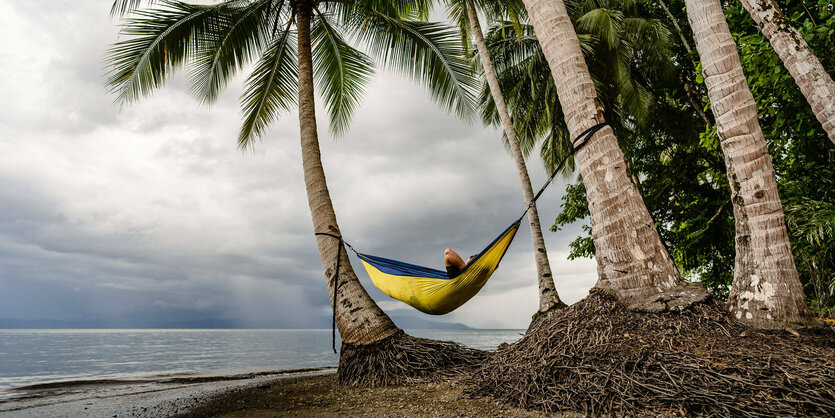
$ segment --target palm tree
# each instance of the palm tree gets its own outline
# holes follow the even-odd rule
[[[587,192],[599,278],[595,287],[611,294],[632,309],[656,311],[681,308],[705,299],[709,295],[701,284],[688,282],[680,275],[660,239],[654,223],[628,171],[624,157],[612,129],[607,127],[597,133],[591,141],[577,153],[576,158]],[[550,67],[556,90],[571,138],[575,138],[583,131],[605,120],[580,44],[564,3],[560,0],[523,0],[530,19]]]
[[[754,20],[792,76],[810,105],[814,114],[825,130],[831,142],[835,143],[835,81],[831,78],[799,32],[791,24],[788,18],[782,13],[774,0],[742,0],[742,4]]]
[[[108,82],[122,103],[135,101],[161,86],[172,71],[188,61],[192,88],[196,99],[210,103],[236,72],[258,57],[241,98],[245,118],[238,140],[241,148],[251,147],[280,113],[298,104],[304,177],[315,232],[332,234],[316,236],[337,326],[343,342],[339,372],[343,383],[388,384],[434,372],[430,369],[473,359],[478,355],[450,343],[438,343],[406,336],[366,293],[351,267],[340,233],[321,162],[315,114],[314,76],[330,118],[330,128],[336,133],[344,132],[374,68],[372,59],[346,42],[344,35],[353,37],[382,62],[403,71],[429,88],[432,97],[443,106],[465,116],[470,114],[474,81],[453,27],[413,20],[424,17],[428,6],[422,1],[393,2],[370,0],[323,1],[301,0],[227,0],[208,5],[195,5],[173,0],[158,0],[156,8],[138,9],[141,0],[116,0],[113,9],[116,14],[134,13],[123,22],[122,34],[130,37],[113,45],[108,56],[113,68]],[[368,360],[375,355],[383,361]]]
[[[788,325],[805,324],[809,322],[809,313],[791,249],[774,171],[763,134],[757,118],[756,104],[746,81],[736,48],[719,0],[686,0],[687,12],[702,65],[702,71],[715,118],[730,185],[735,219],[735,265],[733,282],[729,295],[729,308],[736,318],[753,326],[764,328],[781,328]]]
[[[580,0],[570,0],[566,5],[587,64],[606,118],[618,136],[627,135],[648,125],[654,117],[653,110],[658,104],[650,89],[671,77],[673,69],[670,33],[660,20],[649,17],[632,2],[614,1],[585,2]],[[548,64],[531,25],[502,22],[490,28],[487,38],[487,46],[497,69],[498,82],[505,94],[524,152],[528,155],[539,143],[541,157],[548,169],[552,170],[571,148],[571,143]],[[482,108],[482,118],[487,123],[498,123],[498,117],[495,102],[483,85],[479,100]],[[573,164],[565,166],[565,173],[573,172]]]
[[[534,193],[525,163],[525,158],[500,88],[490,54],[487,47],[473,0],[453,0],[448,2],[449,14],[459,22],[463,39],[468,39],[471,32],[478,50],[478,56],[492,97],[508,143],[515,162],[526,206],[530,207],[527,213],[532,237],[537,273],[539,293],[539,308],[531,323],[535,323],[553,309],[567,306],[559,298],[555,285],[548,257],[539,217],[534,201]],[[489,16],[501,13],[502,5],[514,15],[514,2],[492,2],[484,5]]]

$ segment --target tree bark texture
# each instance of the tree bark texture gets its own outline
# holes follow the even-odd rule
[[[688,282],[682,278],[661,241],[651,217],[627,168],[626,162],[612,129],[606,125],[577,153],[576,157],[587,192],[599,278],[595,287],[610,293],[632,309],[655,311],[680,309],[708,297],[702,284]],[[605,120],[596,95],[596,91],[580,48],[580,44],[563,2],[559,0],[524,0],[525,5],[545,56],[549,64],[571,137],[575,138],[583,131]]]
[[[534,198],[534,194],[523,154],[496,75],[494,68],[472,0],[466,0],[468,16],[486,79],[494,101],[515,162],[526,206],[530,205]],[[539,312],[545,312],[556,306],[565,306],[559,298],[554,282],[536,205],[534,204],[527,213],[533,242],[539,289]]]
[[[835,81],[830,77],[799,32],[783,14],[773,0],[742,0],[742,3],[778,55],[806,98],[816,117],[822,125],[831,142],[835,143]]]
[[[735,217],[735,244],[736,254],[733,284],[729,296],[729,307],[734,317],[753,326],[764,328],[779,328],[786,325],[804,322],[808,315],[803,291],[792,255],[774,171],[763,134],[757,118],[756,104],[745,79],[737,51],[719,0],[686,0],[687,13],[694,35],[726,165]]]
[[[326,278],[328,291],[332,302],[336,298],[336,319],[341,338],[344,343],[361,345],[373,343],[395,334],[399,330],[386,314],[373,301],[362,286],[352,268],[346,250],[339,240],[328,236],[317,236],[317,244]],[[310,31],[311,19],[311,5],[307,2],[298,2],[296,10],[296,23],[298,32],[299,120],[305,184],[315,232],[323,232],[341,236],[327,186],[325,175],[321,161],[316,122],[315,111]],[[334,288],[336,276],[335,271],[337,254],[341,254],[338,282],[338,288]]]

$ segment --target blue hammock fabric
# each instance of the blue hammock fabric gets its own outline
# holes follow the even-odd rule
[[[521,221],[552,181],[571,155],[575,153],[587,144],[594,134],[607,125],[603,121],[587,129],[578,135],[570,152],[565,155],[547,180],[529,203],[519,218],[471,261],[457,276],[450,278],[445,271],[430,268],[386,258],[359,253],[339,236],[323,232],[315,234],[329,236],[340,241],[340,251],[343,243],[358,255],[376,286],[391,297],[402,301],[426,313],[438,315],[448,313],[463,304],[478,292],[498,266],[518,230]],[[338,253],[334,277],[339,278],[339,255]],[[334,309],[334,328],[335,324],[336,297],[332,301]],[[336,288],[339,283],[333,283]]]
[[[381,271],[388,274],[409,277],[426,277],[440,279],[448,279],[446,271],[443,271],[431,268],[402,262],[395,260],[360,253],[358,256],[361,260],[372,265]]]
[[[361,253],[357,253],[358,257],[363,261],[375,267],[380,271],[386,274],[409,277],[424,277],[440,279],[450,279],[445,271],[417,265],[386,258]],[[470,261],[470,262],[459,274],[463,274],[469,266],[474,264],[481,256],[501,239],[510,230],[519,227],[520,221],[517,220],[502,232],[489,244]]]
[[[516,221],[470,261],[460,273],[453,277],[448,277],[446,272],[390,259],[357,253],[375,286],[391,297],[402,301],[427,314],[440,315],[447,313],[459,307],[473,297],[484,285],[498,266],[519,229],[520,222]]]

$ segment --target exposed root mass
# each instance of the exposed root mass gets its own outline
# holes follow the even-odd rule
[[[439,381],[459,377],[470,372],[481,365],[487,359],[488,353],[483,351],[464,347],[456,343],[413,337],[401,331],[375,344],[363,345],[343,344],[338,369],[338,380],[340,384],[367,386],[378,386],[431,381]]]
[[[552,305],[548,310],[544,311],[538,311],[533,315],[530,323],[528,327],[528,332],[533,329],[537,327],[544,322],[546,322],[548,319],[561,310],[567,308],[566,304],[560,301],[559,303]]]
[[[582,301],[551,316],[548,320],[531,329],[522,340],[497,352],[470,379],[474,395],[489,395],[511,405],[546,411],[577,411],[592,415],[611,414],[628,416],[639,413],[757,416],[807,415],[835,415],[835,337],[829,329],[794,331],[759,331],[732,321],[719,302],[709,300],[677,313],[641,313],[628,310],[610,298],[596,291]]]

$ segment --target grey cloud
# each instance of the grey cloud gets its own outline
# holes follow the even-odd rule
[[[0,106],[0,232],[0,318],[90,320],[99,324],[127,326],[146,321],[224,319],[246,326],[328,327],[329,304],[306,199],[301,167],[297,113],[284,114],[255,148],[241,153],[235,142],[241,121],[238,100],[243,80],[239,76],[212,107],[200,106],[191,97],[182,71],[150,98],[120,110],[102,86],[101,57],[107,44],[115,40],[115,28],[100,2],[60,3],[37,1],[10,7],[19,19],[9,23],[42,31],[29,39],[27,48],[43,48],[49,56],[35,59],[23,50],[1,51],[0,66],[32,65],[0,80],[0,91],[17,99]],[[430,102],[424,89],[381,69],[369,89],[347,135],[333,139],[322,107],[317,108],[322,155],[331,193],[344,237],[362,251],[441,268],[443,248],[451,247],[464,254],[478,252],[522,212],[523,204],[512,160],[501,144],[499,132],[446,115]],[[429,319],[462,322],[472,326],[523,327],[536,307],[535,271],[529,233],[524,225],[500,268],[478,296],[453,314]],[[559,291],[568,302],[581,298],[596,279],[593,260],[566,262],[567,244],[578,234],[578,225],[556,234],[545,232]],[[388,311],[426,317],[375,289],[356,260],[353,265],[369,293]],[[545,229],[558,211],[563,184],[557,181],[538,203]],[[531,160],[530,168],[535,186],[546,180],[540,163]]]

